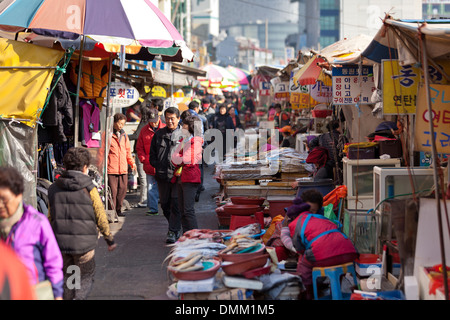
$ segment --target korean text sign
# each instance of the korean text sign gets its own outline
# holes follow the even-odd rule
[[[437,152],[446,154],[450,153],[450,86],[446,85],[433,85],[430,86],[430,95],[432,107],[432,116],[429,115],[426,98],[425,85],[419,85],[419,88],[417,102],[416,119],[415,142],[415,147],[416,151],[432,152],[430,125],[431,120],[433,123]]]
[[[291,75],[289,87],[290,97],[290,101],[291,105],[294,110],[298,109],[311,108],[317,105],[319,103],[313,99],[310,93],[310,85],[300,85],[295,83],[293,80],[294,71]]]
[[[110,94],[111,102],[114,107],[120,107],[122,108],[131,106],[135,104],[139,99],[140,95],[138,90],[132,86],[124,83],[118,82],[113,82],[110,86]]]
[[[275,100],[282,101],[289,101],[290,96],[289,91],[289,82],[279,82],[281,83],[277,83],[274,87],[274,96]]]
[[[337,67],[332,69],[332,80],[333,86],[332,90],[333,94],[333,104],[340,105],[367,104],[371,104],[371,96],[376,89],[375,87],[373,73],[373,68],[369,66],[363,66],[362,68],[361,76],[359,73],[359,66],[346,66],[342,67]]]
[[[400,66],[397,59],[391,61],[387,60],[382,62],[383,74],[383,114],[415,114],[416,110],[417,90],[421,77],[421,70],[410,65]]]

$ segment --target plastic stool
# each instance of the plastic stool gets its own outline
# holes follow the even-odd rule
[[[253,215],[249,216],[231,215],[230,224],[230,230],[234,230],[241,227],[251,224],[255,223],[259,223],[263,229],[264,225],[264,216],[262,212],[258,212]]]
[[[318,300],[317,278],[322,277],[328,277],[330,281],[330,285],[331,291],[332,297],[331,295],[332,300],[343,300],[343,297],[341,289],[341,276],[350,273],[352,274],[355,286],[357,284],[356,271],[355,273],[354,262],[344,264],[327,267],[317,267],[313,268],[312,275],[314,294],[315,300]]]

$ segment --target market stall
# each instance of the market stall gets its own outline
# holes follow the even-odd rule
[[[37,138],[38,126],[42,115],[49,103],[48,96],[53,90],[51,85],[53,77],[61,74],[61,67],[65,69],[64,58],[70,61],[70,54],[66,57],[64,51],[49,49],[4,38],[0,40],[1,52],[0,65],[2,74],[1,81],[1,96],[0,109],[2,110],[0,118],[1,134],[1,144],[0,165],[14,166],[21,171],[26,181],[24,195],[24,199],[35,206],[37,205],[36,192],[36,175],[38,168],[38,151]]]
[[[27,47],[47,47],[42,54],[42,66],[37,65],[21,67],[11,66],[15,69],[39,69],[39,75],[45,78],[38,83],[29,81],[29,74],[23,83],[32,86],[29,92],[34,100],[24,100],[9,104],[7,110],[12,109],[8,116],[4,113],[4,119],[8,118],[9,122],[21,121],[32,124],[41,123],[42,109],[35,110],[31,115],[23,116],[24,109],[26,115],[30,108],[42,108],[45,102],[52,99],[52,90],[64,80],[67,88],[61,85],[65,100],[64,106],[70,113],[72,123],[68,123],[69,117],[58,113],[59,119],[66,119],[67,128],[57,125],[58,129],[65,130],[70,134],[62,138],[65,143],[57,152],[51,145],[45,145],[41,150],[45,151],[41,158],[45,159],[46,178],[52,182],[56,175],[56,153],[60,162],[65,151],[71,146],[85,146],[101,155],[99,160],[105,160],[103,165],[98,166],[100,173],[106,166],[109,134],[105,134],[106,139],[101,140],[101,133],[111,133],[113,112],[111,102],[114,91],[109,88],[112,76],[112,62],[118,53],[123,64],[126,54],[137,54],[148,49],[150,60],[157,56],[170,56],[171,61],[192,60],[193,54],[186,45],[182,37],[166,17],[152,3],[145,1],[136,2],[132,5],[118,1],[105,3],[98,1],[82,5],[80,24],[73,26],[65,24],[65,19],[58,19],[54,12],[66,12],[71,3],[63,0],[49,6],[48,1],[43,1],[29,10],[23,10],[30,4],[26,1],[14,1],[13,5],[5,6],[0,14],[1,35],[8,38],[28,42]],[[66,63],[72,62],[63,77],[67,64],[63,67],[55,62],[48,62],[56,55],[64,56],[64,48],[71,52],[77,49],[77,58],[66,58]],[[26,165],[35,167],[21,172],[32,171],[33,180],[36,181],[36,162]],[[59,68],[60,78],[53,78],[42,70],[50,69],[51,75]],[[5,85],[1,87],[6,97],[11,92],[16,92]],[[105,172],[101,183],[107,186],[107,177]],[[35,133],[26,137],[35,139],[39,136]],[[26,58],[22,50],[18,60]],[[28,154],[36,153],[39,146],[33,141],[36,150]],[[86,115],[91,116],[95,115],[95,119],[86,119]],[[109,19],[97,19],[108,14]],[[55,80],[54,87],[50,86],[51,79]],[[9,81],[18,87],[23,84]],[[107,206],[108,198],[105,193],[104,198]],[[11,68],[9,61],[5,68]],[[85,125],[89,126],[89,130],[85,130]],[[140,19],[143,14],[147,19]],[[73,104],[73,110],[68,103]],[[87,132],[89,137],[83,136]],[[66,97],[71,93],[70,99]]]
[[[291,107],[301,111],[296,116],[309,120],[319,114],[325,114],[323,127],[331,120],[339,120],[341,127],[340,135],[345,135],[349,141],[338,149],[342,157],[343,185],[347,191],[339,196],[341,209],[338,216],[345,232],[363,253],[355,264],[361,291],[354,295],[354,299],[379,298],[378,293],[389,289],[402,290],[397,299],[443,299],[448,291],[446,271],[450,244],[448,240],[448,205],[444,202],[448,196],[448,125],[444,126],[447,109],[446,91],[449,78],[447,55],[448,21],[399,21],[387,16],[378,34],[373,39],[362,35],[351,39],[345,39],[318,52],[312,52],[306,61],[301,59],[283,69],[269,75],[259,72],[251,84],[265,90],[269,99],[285,98],[285,88],[288,87]],[[217,167],[217,179],[223,185],[224,195],[243,196],[253,200],[266,199],[270,191],[261,187],[261,182],[280,177],[268,174],[269,165],[258,158],[254,162],[232,161]],[[322,137],[326,131],[310,125],[315,122],[306,123],[306,132],[298,137],[297,151],[308,152],[304,145],[308,135]],[[433,233],[438,247],[423,260],[422,254],[427,251],[425,242],[426,232]],[[370,285],[367,270],[369,263],[381,268],[380,278]],[[436,204],[429,214],[425,212],[425,203],[429,210],[434,198]],[[260,121],[260,127],[274,127],[270,122]],[[289,85],[285,85],[287,72],[290,72]],[[426,290],[436,285],[431,292]],[[415,225],[418,216],[420,223]]]
[[[279,262],[273,248],[267,247],[261,239],[264,232],[258,224],[251,224],[235,230],[209,230],[197,229],[186,232],[174,246],[166,259],[168,271],[172,282],[168,289],[167,296],[172,299],[185,300],[265,300],[297,300],[304,287],[299,276],[292,274],[292,267]]]

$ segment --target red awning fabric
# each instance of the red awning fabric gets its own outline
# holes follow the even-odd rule
[[[294,82],[303,85],[314,85],[319,78],[322,73],[322,67],[318,66],[318,63],[323,63],[327,61],[323,58],[317,57],[312,57],[294,76]]]

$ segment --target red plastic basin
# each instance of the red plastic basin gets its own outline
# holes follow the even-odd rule
[[[379,262],[379,255],[377,254],[360,254],[358,259],[356,261],[362,264],[366,264],[375,263]]]
[[[241,197],[232,197],[230,198],[233,204],[238,205],[253,205],[262,206],[265,200],[265,198],[259,198]]]
[[[235,215],[246,215],[244,216],[254,215],[256,212],[264,210],[260,207],[262,206],[254,205],[239,205],[229,204],[224,206],[223,205],[224,211],[226,214]]]
[[[293,204],[293,200],[269,200],[269,214],[272,218],[278,216],[276,215],[280,215],[285,216],[285,213],[284,208],[288,208],[289,207]]]

